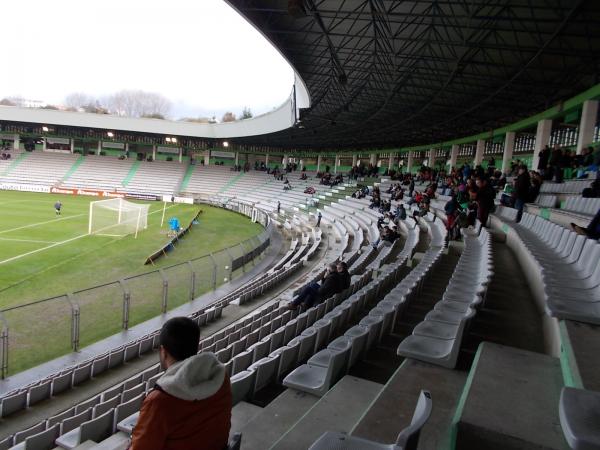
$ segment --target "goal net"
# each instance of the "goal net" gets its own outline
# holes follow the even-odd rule
[[[147,227],[147,220],[149,205],[142,205],[130,202],[119,198],[90,202],[89,221],[89,234],[94,234],[120,236],[134,233],[137,238],[138,231],[143,230]]]

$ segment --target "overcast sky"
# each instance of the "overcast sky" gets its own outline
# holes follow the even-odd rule
[[[222,0],[15,0],[2,3],[2,68],[0,72],[0,98],[18,95],[31,100],[39,100],[59,105],[70,92],[82,92],[99,97],[124,89],[140,89],[160,93],[174,102],[172,117],[211,115],[230,110],[237,114],[247,105],[256,114],[268,111],[282,103],[292,90],[293,73],[288,64],[266,40],[232,8]]]

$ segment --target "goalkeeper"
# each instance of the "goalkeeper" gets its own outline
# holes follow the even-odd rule
[[[55,212],[57,216],[62,214],[61,213],[62,203],[61,204],[60,200],[57,200],[54,205]]]

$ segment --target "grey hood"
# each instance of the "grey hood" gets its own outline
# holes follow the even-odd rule
[[[189,401],[205,399],[215,394],[221,387],[223,383],[225,375],[225,367],[221,364],[213,353],[201,353],[173,364],[165,371],[164,375],[157,380],[157,383],[163,391],[177,398]]]

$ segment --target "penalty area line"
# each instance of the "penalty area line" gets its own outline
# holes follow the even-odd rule
[[[52,248],[60,245],[74,241],[83,237],[90,236],[87,234],[83,234],[63,241],[57,242],[53,244],[28,252],[0,261],[0,265],[13,261],[17,260],[24,257]]]
[[[14,228],[0,231],[0,234],[8,233],[10,232],[33,227],[46,224],[63,220],[68,220],[74,218],[80,217],[86,215],[86,212],[81,214],[71,216],[55,218],[55,219],[42,222],[31,224],[26,225]]]

